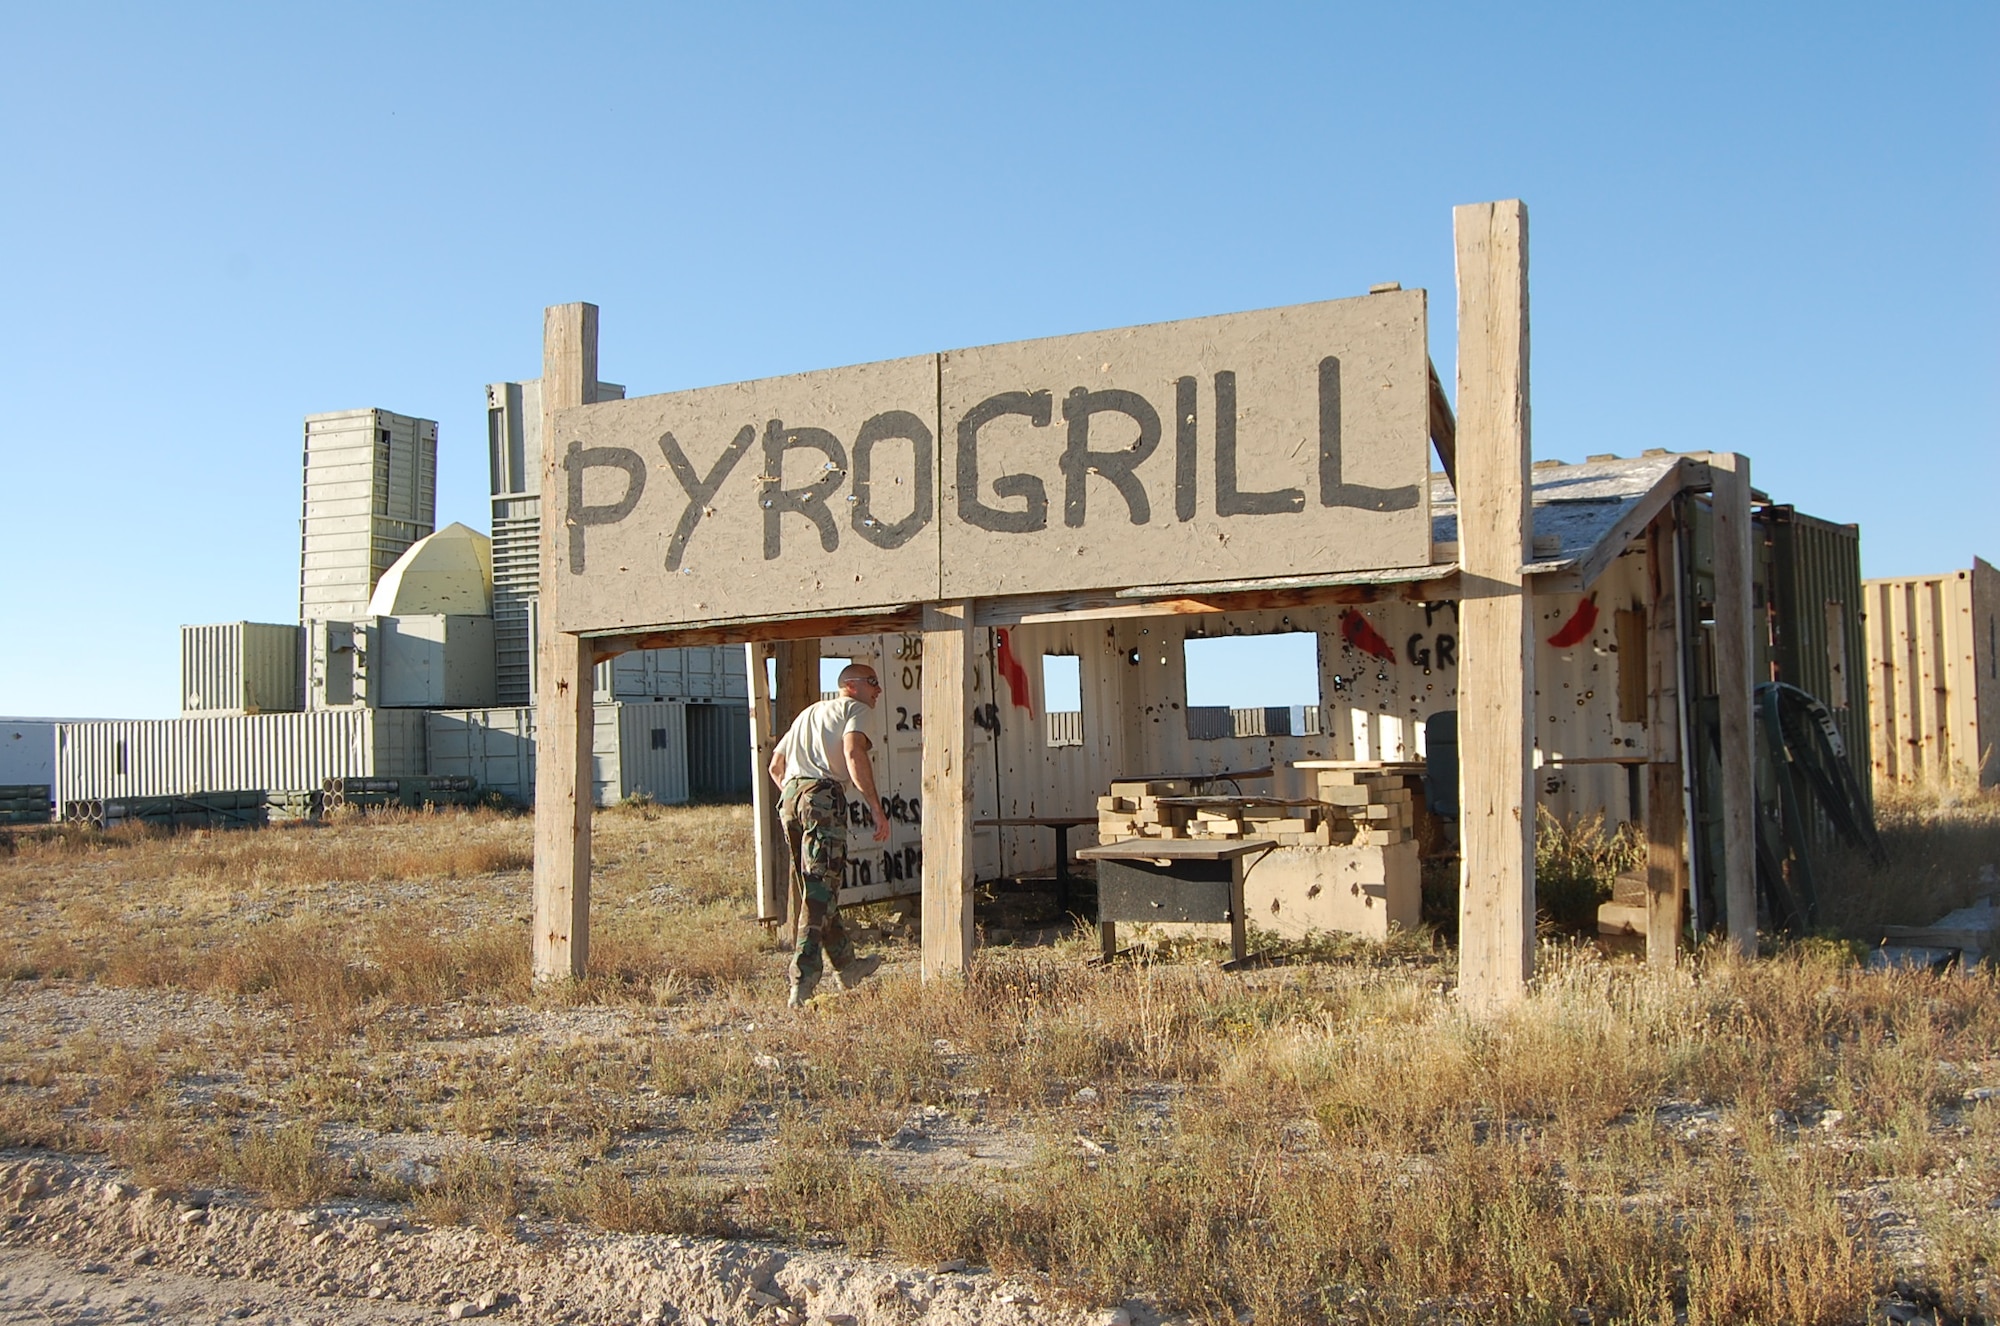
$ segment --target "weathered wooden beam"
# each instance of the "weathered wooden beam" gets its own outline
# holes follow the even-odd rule
[[[681,629],[628,632],[591,637],[600,651],[621,652],[628,649],[678,648],[721,644],[772,643],[861,634],[881,634],[920,630],[921,609],[913,606],[884,611],[823,616],[736,620],[705,623]]]
[[[1527,214],[1519,200],[1457,207],[1454,212],[1458,297],[1459,361],[1457,453],[1461,577],[1459,701],[1461,816],[1460,992],[1469,1007],[1492,1010],[1520,999],[1532,974],[1535,915],[1533,745],[1533,620],[1522,569],[1531,547]]]
[[[598,377],[598,309],[592,304],[574,303],[545,310],[541,476],[540,562],[537,655],[537,740],[533,910],[533,972],[538,981],[583,977],[587,965],[590,919],[591,822],[593,799],[593,645],[579,636],[555,631],[558,551],[564,545],[561,494],[566,491],[555,412],[592,402]]]
[[[1456,485],[1456,468],[1457,429],[1455,417],[1450,403],[1446,396],[1434,363],[1428,365],[1429,377],[1429,418],[1430,438],[1447,477]]]
[[[1649,604],[1645,646],[1647,691],[1646,722],[1650,757],[1646,773],[1647,891],[1647,951],[1649,966],[1668,969],[1677,964],[1687,877],[1683,778],[1679,736],[1681,718],[1679,581],[1675,531],[1676,509],[1672,505],[1657,513],[1646,535]]]
[[[925,608],[923,646],[922,911],[922,972],[925,979],[964,974],[970,966],[973,943],[972,891],[975,871],[971,851],[973,792],[969,759],[973,744],[971,716],[974,700],[973,601],[954,601]]]
[[[1741,956],[1754,956],[1757,946],[1755,866],[1752,689],[1755,656],[1752,583],[1753,565],[1750,468],[1747,456],[1717,453],[1709,458],[1713,504],[1715,604],[1713,650],[1719,713],[1725,921],[1730,942]]]
[[[773,700],[766,664],[771,647],[760,642],[743,645],[747,672],[752,778],[753,834],[756,881],[757,919],[772,923],[784,922],[788,916],[789,851],[779,827],[777,811],[777,788],[768,773],[780,733],[774,729]]]
[[[1206,590],[1144,598],[1132,597],[1130,591],[1068,592],[1059,594],[1020,596],[977,601],[978,627],[1010,626],[1084,620],[1103,620],[1368,604],[1395,600],[1434,602],[1458,597],[1458,575],[1454,570],[1417,580]]]

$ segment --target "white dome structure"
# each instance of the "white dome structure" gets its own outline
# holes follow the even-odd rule
[[[380,579],[370,599],[367,612],[372,616],[407,616],[436,615],[490,616],[492,611],[492,572],[490,539],[461,523],[454,523],[412,544]]]

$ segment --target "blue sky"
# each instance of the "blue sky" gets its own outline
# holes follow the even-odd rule
[[[1451,381],[1451,205],[1518,195],[1531,207],[1535,451],[1542,457],[1715,447],[1750,453],[1757,484],[1819,516],[1862,522],[1868,574],[1933,572],[2000,555],[1992,524],[2000,287],[1994,253],[2000,10],[1993,6],[891,5],[887,6],[70,6],[0,8],[0,135],[7,165],[0,271],[0,448],[7,498],[0,534],[0,712],[151,716],[174,712],[179,623],[295,617],[300,418],[311,412],[376,405],[441,421],[439,518],[485,527],[484,383],[538,374],[542,306],[582,298],[602,305],[602,373],[638,394],[988,342],[1350,295],[1386,279],[1433,290],[1433,356]]]

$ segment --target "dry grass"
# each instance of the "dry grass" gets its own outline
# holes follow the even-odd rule
[[[1875,867],[1863,857],[1843,853],[1816,867],[1823,923],[1830,932],[1871,944],[1879,939],[1885,924],[1921,925],[1987,895],[2000,895],[2000,789],[1981,790],[1968,785],[1901,787],[1877,798],[1876,823],[1889,859],[1886,867]]]
[[[1456,1007],[1450,954],[1418,935],[1399,946],[1291,945],[1281,966],[1234,977],[1193,956],[1087,969],[1087,944],[988,952],[964,983],[919,983],[900,960],[862,989],[795,1016],[782,1012],[782,946],[743,920],[748,818],[742,809],[637,807],[599,817],[592,972],[575,986],[537,992],[526,978],[526,872],[465,873],[526,843],[527,821],[489,815],[400,816],[212,840],[32,838],[0,866],[0,895],[19,920],[5,955],[19,1035],[0,1037],[0,1141],[108,1153],[150,1183],[230,1183],[284,1206],[354,1189],[409,1203],[417,1218],[506,1230],[520,1213],[619,1230],[825,1238],[922,1262],[948,1257],[1045,1274],[1077,1297],[1105,1303],[1136,1293],[1204,1320],[1325,1321],[1859,1322],[1897,1276],[1935,1283],[1955,1310],[1991,1313],[2000,1246],[2000,1101],[1966,1094],[2000,1084],[2000,989],[1993,976],[1864,972],[1843,944],[1802,942],[1751,965],[1706,952],[1670,976],[1552,942],[1535,996],[1508,1017],[1473,1021]],[[1920,905],[1937,907],[1979,863],[1997,820],[1984,802],[1939,820],[1939,858],[1924,856],[1920,809],[1891,851],[1933,880]],[[148,1026],[79,1031],[26,1016],[36,998],[206,1001]],[[1594,890],[1625,847],[1577,832],[1550,850]],[[334,1134],[387,1154],[428,1157],[420,1171],[334,1158]],[[292,867],[373,857],[412,872],[338,878]]]

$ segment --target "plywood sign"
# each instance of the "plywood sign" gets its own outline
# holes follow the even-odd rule
[[[966,350],[581,407],[557,414],[562,475],[551,503],[564,524],[555,543],[559,630],[593,632],[1006,594],[1419,566],[1429,563],[1427,351],[1424,292],[1413,291]]]

